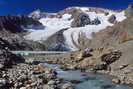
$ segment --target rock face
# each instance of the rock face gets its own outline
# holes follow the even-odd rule
[[[93,20],[92,20],[90,24],[91,25],[97,25],[101,24],[100,20],[97,18]]]
[[[1,64],[0,69],[2,69],[6,67],[10,67],[15,64],[21,63],[25,61],[24,58],[19,55],[12,54],[11,52],[4,50],[0,50],[1,51],[0,54],[0,66]]]
[[[115,51],[107,54],[102,55],[101,57],[101,61],[105,62],[107,65],[108,65],[118,60],[119,60],[119,59],[122,55],[123,54],[119,51]]]
[[[42,24],[36,20],[33,19],[29,17],[24,15],[19,15],[21,16],[0,16],[0,27],[1,31],[3,29],[16,33],[14,32],[21,32],[23,30],[22,25],[23,27],[34,26],[42,26]]]
[[[46,41],[43,42],[46,48],[46,50],[53,51],[69,51],[69,48],[66,47],[65,40],[63,33],[66,29],[67,31],[67,28],[66,28],[64,29],[63,29],[57,32],[46,40]]]
[[[32,19],[34,18],[29,17],[26,15],[19,15],[17,16],[0,16],[0,42],[2,42],[4,46],[8,47],[11,50],[45,50],[45,46],[38,42],[31,41],[29,40],[25,40],[23,36],[28,33],[27,32],[27,31],[23,29],[28,28],[36,27],[37,28],[44,27],[39,21]]]
[[[77,12],[76,14],[75,12],[74,19],[74,20],[71,25],[73,27],[82,27],[86,25],[90,24],[90,19],[88,15],[84,13],[81,13]]]
[[[0,69],[2,69],[6,67],[10,67],[15,64],[24,62],[25,61],[24,58],[19,55],[16,55],[10,52],[8,47],[10,46],[7,42],[1,39],[0,42]]]
[[[127,17],[129,17],[133,16],[133,3],[131,3],[128,8],[127,8],[125,12]]]
[[[88,24],[93,25],[97,25],[101,23],[99,19],[97,18],[91,21],[88,15],[83,12],[78,11],[72,14],[74,16],[72,16],[74,19],[71,24],[71,27],[84,27],[86,25],[90,25]]]
[[[109,19],[107,20],[111,23],[115,23],[116,19],[116,16],[115,15],[111,15]]]
[[[74,20],[73,21],[71,24],[71,27],[84,27],[86,25],[90,25],[88,24],[93,25],[97,25],[101,23],[99,19],[97,18],[91,21],[88,15],[82,12],[75,12],[73,15]]]
[[[7,47],[11,50],[45,50],[45,46],[42,44],[41,43],[28,40],[26,40],[22,37],[18,36],[20,35],[15,34],[11,36],[9,35],[13,33],[10,33],[10,34],[4,37],[4,35],[1,39],[2,34],[0,37],[0,41],[1,47],[5,47],[3,48]]]

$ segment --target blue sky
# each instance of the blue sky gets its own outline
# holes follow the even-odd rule
[[[9,15],[23,14],[27,14],[31,12],[36,9],[40,9],[47,12],[55,12],[63,9],[70,6],[88,6],[97,7],[106,8],[115,9],[119,10],[117,9],[122,9],[127,8],[128,4],[132,2],[133,2],[133,0],[0,0],[0,15],[6,15],[11,14]]]

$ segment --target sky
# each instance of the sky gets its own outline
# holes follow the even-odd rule
[[[37,9],[39,9],[46,12],[56,12],[60,10],[64,10],[62,9],[72,6],[82,6],[95,7],[106,8],[116,10],[123,9],[127,8],[128,4],[132,2],[133,2],[133,0],[0,0],[0,16],[5,15],[12,15],[23,14],[27,14]]]

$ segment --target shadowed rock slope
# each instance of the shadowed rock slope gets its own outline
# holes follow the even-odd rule
[[[6,43],[7,45],[10,50],[44,50],[45,48],[45,46],[38,42],[36,42],[24,39],[23,36],[29,32],[27,31],[23,28],[36,27],[43,27],[43,26],[39,21],[35,20],[34,19],[29,17],[25,15],[19,15],[17,16],[0,16],[0,37],[1,41],[7,42]]]
[[[22,25],[24,27],[27,27],[31,25],[34,26],[42,26],[42,24],[36,20],[33,19],[25,15],[21,15],[17,16],[0,16],[0,29],[3,30],[3,29],[16,33],[14,32],[19,32],[23,31]]]

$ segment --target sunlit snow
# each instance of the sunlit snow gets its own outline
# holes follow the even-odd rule
[[[77,50],[76,46],[73,43],[72,38],[74,39],[74,43],[75,41],[78,45],[78,41],[77,41],[79,37],[79,35],[82,31],[85,34],[88,39],[90,39],[93,37],[91,36],[93,32],[97,32],[103,29],[104,29],[109,26],[113,26],[113,24],[109,23],[108,20],[110,16],[114,14],[116,16],[116,20],[119,22],[124,21],[122,20],[126,19],[125,14],[122,10],[122,12],[115,12],[109,11],[109,15],[106,15],[103,13],[89,12],[85,10],[88,10],[88,8],[81,8],[82,11],[89,15],[90,19],[93,20],[97,18],[101,21],[101,24],[97,25],[87,25],[84,27],[71,28],[71,23],[73,19],[70,20],[71,16],[70,14],[65,14],[61,17],[63,18],[50,18],[46,17],[48,18],[43,18],[39,20],[45,27],[44,29],[38,30],[34,30],[29,34],[25,37],[25,38],[36,41],[45,40],[49,37],[53,35],[55,33],[59,31],[64,28],[70,28],[63,33],[63,34],[66,39],[66,43],[69,47],[69,48],[73,50]]]

